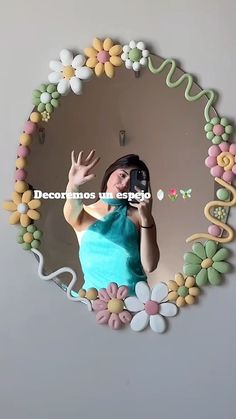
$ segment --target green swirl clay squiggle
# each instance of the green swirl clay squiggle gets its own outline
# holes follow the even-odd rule
[[[188,81],[185,91],[185,98],[189,101],[195,101],[206,95],[208,99],[207,103],[204,110],[204,115],[207,122],[209,122],[211,118],[210,115],[210,109],[216,99],[216,95],[214,91],[209,89],[205,89],[195,95],[189,95],[193,84],[193,76],[187,73],[183,74],[177,81],[173,82],[171,81],[171,77],[172,77],[177,67],[176,62],[172,59],[166,59],[158,68],[154,68],[151,58],[149,56],[148,61],[148,67],[150,71],[154,74],[161,73],[168,64],[172,64],[168,74],[166,78],[166,83],[169,88],[174,88],[179,86],[183,81],[187,79]]]

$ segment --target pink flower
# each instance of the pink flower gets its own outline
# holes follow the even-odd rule
[[[175,189],[169,189],[168,192],[169,195],[172,196],[176,196],[177,194],[177,190]]]
[[[210,172],[212,176],[216,177],[221,178],[226,182],[230,183],[234,180],[236,173],[236,144],[230,144],[226,142],[223,142],[218,145],[214,145],[209,148],[208,152],[208,156],[205,161],[206,166],[210,168]]]
[[[122,324],[130,323],[132,317],[130,312],[124,309],[124,300],[128,295],[128,286],[122,286],[118,287],[117,283],[110,283],[107,288],[103,288],[98,291],[98,298],[92,302],[93,311],[97,311],[96,317],[97,323],[102,324],[107,324],[113,329],[117,329],[121,328]]]

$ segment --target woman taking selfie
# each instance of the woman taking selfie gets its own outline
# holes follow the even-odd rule
[[[84,278],[83,289],[87,290],[93,287],[97,289],[104,288],[111,282],[115,282],[119,285],[126,285],[129,289],[129,293],[133,294],[137,282],[147,280],[146,274],[155,270],[159,260],[159,250],[156,239],[156,228],[152,213],[152,198],[140,200],[136,199],[137,203],[132,203],[126,199],[118,197],[129,191],[130,183],[130,174],[133,169],[140,169],[146,173],[146,177],[149,181],[149,172],[147,166],[133,153],[120,158],[110,165],[105,172],[101,186],[101,192],[109,193],[112,198],[101,198],[91,205],[83,205],[82,199],[67,199],[64,208],[64,215],[66,220],[73,228],[77,236],[80,245],[79,256]],[[97,176],[91,171],[99,161],[100,157],[93,158],[96,150],[92,150],[87,157],[83,159],[83,151],[80,152],[76,162],[73,151],[71,156],[72,164],[68,175],[69,181],[65,192],[79,192],[79,187]],[[150,183],[147,188],[151,193]],[[135,187],[136,192],[140,192],[139,188]]]

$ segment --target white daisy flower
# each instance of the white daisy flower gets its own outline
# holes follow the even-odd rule
[[[146,48],[144,42],[140,41],[136,43],[135,41],[131,40],[129,44],[128,45],[124,45],[123,50],[123,54],[122,52],[121,58],[125,63],[126,68],[128,69],[132,69],[135,71],[139,71],[141,67],[142,66],[146,66],[147,64],[147,57],[148,57],[150,53],[149,52]]]
[[[50,61],[49,66],[53,72],[49,74],[48,79],[52,84],[57,84],[57,90],[61,95],[65,95],[69,93],[70,89],[77,95],[82,93],[82,80],[89,80],[93,74],[93,70],[84,65],[87,59],[82,55],[77,55],[73,58],[72,52],[64,48],[60,53],[60,61]]]
[[[136,312],[131,321],[130,325],[132,330],[136,331],[140,331],[146,328],[149,323],[152,330],[156,332],[161,333],[165,332],[167,325],[165,317],[171,317],[177,315],[177,307],[175,304],[165,301],[165,300],[168,295],[168,289],[167,284],[162,282],[155,285],[152,291],[146,282],[141,281],[136,284],[135,290],[136,296],[127,297],[124,301],[126,308],[131,312]]]

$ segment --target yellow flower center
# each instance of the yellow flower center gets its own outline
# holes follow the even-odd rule
[[[114,298],[110,300],[109,300],[107,308],[111,313],[115,313],[117,314],[123,311],[124,305],[123,301],[119,299],[115,298]]]
[[[202,261],[201,266],[201,267],[206,269],[212,266],[213,262],[211,258],[206,258],[206,259]]]
[[[65,68],[64,66],[63,72],[63,76],[65,79],[69,79],[73,77],[75,74],[75,69],[71,66],[66,66]]]
[[[225,172],[226,171],[231,170],[235,163],[234,158],[234,156],[229,152],[222,152],[221,154],[217,156],[217,162],[219,166],[224,167]]]

